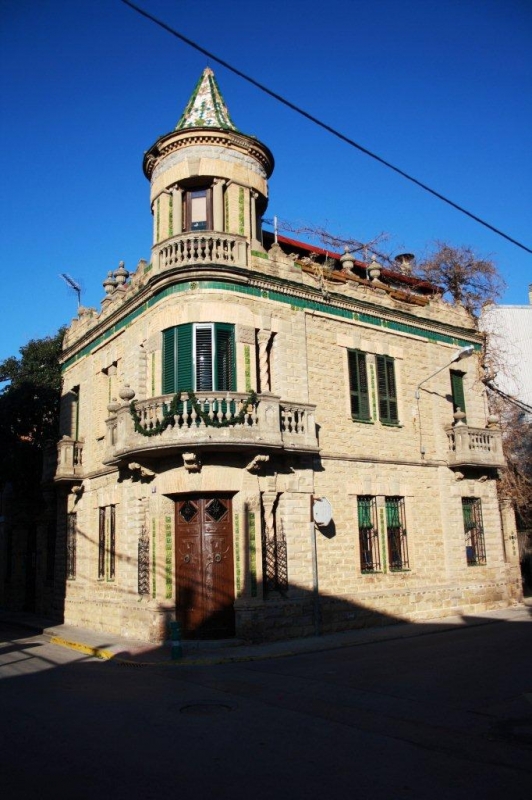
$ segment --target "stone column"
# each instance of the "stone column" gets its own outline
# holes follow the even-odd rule
[[[512,564],[519,564],[519,554],[515,516],[514,508],[510,499],[500,499],[500,511],[503,539],[505,558],[506,562]]]
[[[183,214],[183,205],[182,190],[179,186],[172,189],[172,235],[176,236],[183,232],[183,222],[182,218]]]
[[[221,179],[214,179],[213,184],[213,229],[218,232],[224,232],[224,219],[223,196],[223,189],[225,182]]]
[[[261,393],[266,393],[270,391],[270,381],[269,358],[267,349],[271,336],[271,332],[266,330],[260,330],[257,336],[259,351],[259,368],[260,390]]]

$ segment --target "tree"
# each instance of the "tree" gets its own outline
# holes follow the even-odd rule
[[[461,304],[474,316],[478,316],[480,310],[485,303],[500,298],[505,287],[505,283],[492,260],[479,257],[472,248],[465,246],[455,247],[446,243],[436,242],[437,249],[426,259],[418,264],[416,272],[422,278],[438,286],[443,290],[444,296],[449,295],[454,302]]]
[[[42,464],[42,451],[48,441],[58,439],[58,431],[61,373],[59,360],[65,328],[61,328],[56,335],[30,341],[20,349],[20,357],[9,357],[0,363],[0,381],[8,383],[0,392],[0,484],[10,482],[14,489],[33,496],[39,487]]]

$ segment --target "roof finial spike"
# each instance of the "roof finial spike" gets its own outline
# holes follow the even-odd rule
[[[206,67],[203,72],[175,129],[179,130],[198,127],[207,127],[238,131],[231,118],[211,68]]]

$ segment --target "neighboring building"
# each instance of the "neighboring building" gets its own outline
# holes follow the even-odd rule
[[[67,623],[154,641],[166,638],[168,622],[178,617],[187,636],[269,638],[311,634],[401,619],[418,620],[506,605],[522,596],[511,514],[500,514],[495,483],[498,468],[503,467],[500,430],[488,413],[484,388],[477,375],[482,339],[464,308],[446,305],[426,282],[353,259],[260,231],[274,161],[267,146],[235,129],[211,71],[206,69],[175,130],[159,139],[144,155],[144,171],[150,182],[154,227],[152,257],[130,275],[123,264],[106,278],[101,310],[82,309],[65,336],[62,429],[55,480],[58,496],[56,607]]]
[[[528,289],[529,305],[502,305],[491,303],[483,308],[480,320],[480,326],[489,336],[488,349],[492,354],[492,360],[498,363],[493,383],[502,391],[532,408],[532,283]]]
[[[523,477],[531,454],[522,450],[530,440],[530,432],[532,424],[532,283],[528,288],[529,305],[499,305],[492,302],[483,308],[480,320],[480,328],[487,333],[486,347],[488,364],[492,365],[492,375],[488,375],[488,384],[495,388],[494,396],[505,423],[506,451],[518,456],[516,471]],[[526,501],[520,491],[511,497],[516,512],[519,553],[525,591],[532,592],[532,530],[530,523],[532,512],[530,500]]]

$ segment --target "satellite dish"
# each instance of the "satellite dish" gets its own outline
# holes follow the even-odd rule
[[[313,506],[313,517],[315,524],[321,527],[329,525],[332,519],[332,507],[330,502],[327,498],[323,497],[321,498],[315,498]]]

